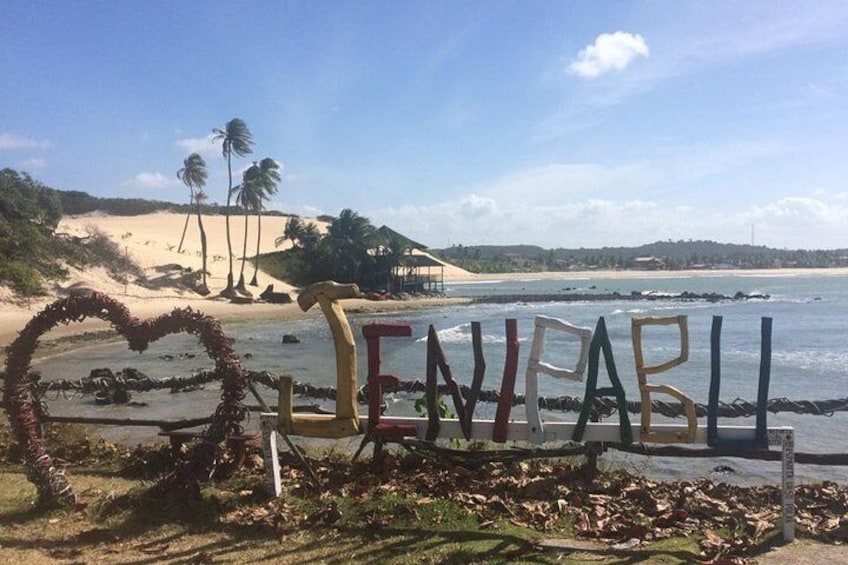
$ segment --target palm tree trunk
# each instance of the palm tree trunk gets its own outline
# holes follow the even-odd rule
[[[200,201],[197,204],[197,218],[200,234],[202,253],[202,286],[199,290],[201,295],[207,295],[209,291],[207,283],[207,241],[204,227],[202,223],[201,214]]]
[[[243,249],[241,267],[239,280],[235,288],[243,292],[247,292],[245,284],[244,276],[244,272],[246,257],[247,242],[248,228],[248,212],[249,211],[245,210],[244,221],[244,228]]]
[[[231,153],[228,153],[227,158],[229,184],[227,198],[227,206],[225,210],[226,233],[227,239],[229,267],[227,281],[227,285],[225,289],[222,293],[224,296],[232,295],[233,288],[233,257],[231,240],[230,221],[230,209],[232,186]]]
[[[177,253],[181,253],[184,240],[186,234],[187,228],[191,214],[191,208],[189,208],[184,225],[184,227],[181,238],[179,243]],[[190,207],[194,199],[193,194],[193,190],[190,199]]]
[[[253,277],[249,284],[254,287],[258,286],[258,281],[257,277],[259,266],[260,247],[261,235],[261,210],[259,210],[257,216],[258,223],[257,228],[257,239],[256,254],[254,260],[254,268],[255,266]]]

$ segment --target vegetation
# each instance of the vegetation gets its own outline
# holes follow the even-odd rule
[[[225,124],[223,129],[213,128],[214,139],[222,142],[222,153],[227,162],[228,180],[226,219],[226,230],[228,249],[229,268],[226,288],[220,293],[225,296],[232,296],[234,291],[233,268],[233,257],[230,224],[230,205],[233,194],[232,171],[232,158],[233,154],[241,157],[251,153],[253,144],[252,134],[244,122],[238,118],[233,118]]]
[[[256,251],[254,265],[254,273],[250,285],[255,286],[259,285],[258,278],[258,274],[260,259],[260,247],[262,230],[261,225],[262,213],[264,210],[264,201],[272,196],[277,194],[278,186],[281,179],[279,164],[273,158],[265,158],[258,163],[254,162],[253,166],[248,171],[248,176],[258,187],[259,199],[258,206],[256,210],[257,216],[257,238]]]
[[[113,280],[126,282],[128,276],[132,275],[138,279],[143,279],[145,275],[142,269],[135,263],[129,259],[118,243],[114,241],[107,235],[91,224],[86,229],[86,235],[80,238],[61,234],[56,235],[51,241],[51,246],[54,256],[66,264],[81,269],[88,267],[103,267]]]
[[[252,451],[243,469],[226,468],[195,497],[185,498],[151,489],[145,484],[175,463],[171,449],[165,445],[127,448],[88,438],[81,427],[46,425],[44,438],[81,485],[82,507],[73,511],[36,509],[30,504],[36,492],[19,466],[20,451],[0,424],[0,526],[5,527],[0,561],[25,563],[86,562],[130,563],[357,562],[390,563],[641,563],[743,562],[761,557],[778,542],[778,487],[739,488],[703,480],[691,482],[653,482],[622,471],[604,472],[589,481],[576,460],[549,460],[488,464],[476,469],[460,468],[414,454],[387,454],[379,468],[369,461],[351,462],[346,454],[308,454],[322,485],[321,493],[309,489],[305,472],[293,456],[282,452],[282,496],[270,498],[263,489],[264,471],[257,451]],[[809,551],[812,539],[837,548],[848,540],[844,525],[848,502],[848,489],[826,483],[798,487],[798,552]]]
[[[283,234],[274,240],[278,246],[288,240],[292,242],[292,247],[285,251],[265,255],[266,271],[273,276],[304,286],[322,280],[332,280],[348,283],[355,283],[364,289],[391,290],[392,270],[399,265],[403,255],[409,251],[411,241],[385,228],[376,229],[367,218],[350,209],[343,209],[337,218],[332,218],[326,234],[322,237],[314,224],[304,222],[299,218],[292,218],[287,221]]]
[[[321,235],[316,225],[312,222],[306,223],[301,219],[297,217],[292,217],[286,222],[283,234],[275,239],[275,245],[280,246],[287,240],[291,241],[293,247],[301,249],[311,249],[315,247],[320,239]]]
[[[61,277],[66,274],[50,245],[62,213],[61,205],[54,191],[34,180],[27,174],[4,168],[0,173],[0,282],[25,295],[43,294],[43,279]]]
[[[244,270],[247,257],[247,221],[249,213],[254,212],[257,216],[257,227],[256,258],[254,262],[254,274],[250,284],[254,286],[258,286],[257,278],[259,261],[259,252],[261,240],[261,218],[265,200],[277,193],[277,186],[281,179],[279,171],[280,166],[273,158],[266,158],[254,163],[243,173],[243,179],[241,184],[233,188],[236,203],[243,209],[245,217],[242,261],[239,280],[235,288],[243,293],[247,292],[245,285]]]
[[[178,171],[177,175],[190,190],[190,201],[195,203],[195,210],[200,234],[202,258],[201,286],[197,291],[204,295],[209,293],[207,282],[207,240],[202,221],[201,206],[206,197],[204,189],[208,175],[204,159],[198,153],[193,153],[185,159],[183,168]],[[183,239],[186,230],[184,226]],[[180,248],[183,241],[181,237]]]
[[[568,249],[545,249],[541,247],[524,245],[502,246],[471,246],[455,245],[449,248],[433,251],[434,255],[473,272],[527,272],[599,269],[659,269],[666,270],[722,268],[743,269],[834,267],[848,266],[848,249],[824,250],[782,250],[759,246],[687,240],[657,242],[636,247],[615,247]]]
[[[63,280],[67,275],[66,265],[81,268],[92,266],[103,266],[115,280],[123,280],[129,273],[141,278],[144,274],[137,265],[129,261],[118,245],[94,227],[89,228],[86,236],[78,237],[55,233],[62,214],[61,193],[34,180],[28,174],[4,168],[0,173],[0,284],[8,286],[23,296],[43,295],[45,291],[44,282],[51,280]]]
[[[79,215],[97,212],[101,212],[116,216],[134,216],[159,212],[194,213],[197,203],[193,205],[162,201],[130,198],[104,198],[93,196],[85,192],[56,190],[64,215]],[[203,215],[224,215],[228,207],[212,203],[206,203],[200,202],[200,208]],[[264,215],[279,216],[293,216],[276,210],[267,210]],[[238,208],[230,207],[230,213],[238,212]]]

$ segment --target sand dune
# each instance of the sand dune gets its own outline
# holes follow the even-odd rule
[[[182,251],[178,251],[186,215],[161,212],[137,216],[114,216],[97,213],[78,216],[66,216],[60,222],[57,231],[79,237],[85,237],[92,228],[98,230],[117,243],[130,259],[144,270],[144,280],[129,275],[127,284],[113,278],[102,268],[71,269],[68,279],[49,285],[47,296],[15,303],[11,292],[0,287],[0,345],[9,343],[26,322],[46,305],[78,288],[90,289],[108,294],[125,303],[136,316],[146,317],[164,313],[176,307],[190,306],[225,320],[232,319],[271,317],[291,318],[305,315],[294,305],[261,304],[237,305],[214,297],[225,287],[228,268],[225,216],[202,216],[208,245],[207,283],[212,293],[207,299],[191,291],[175,287],[171,283],[188,268],[195,272],[202,268],[201,246],[196,217],[190,216]],[[287,217],[263,216],[261,253],[289,248],[292,244],[287,241],[277,248],[273,241],[283,233]],[[245,229],[244,216],[233,216],[230,221],[234,255],[234,269],[236,280],[239,276]],[[269,276],[260,270],[258,277],[259,287],[247,287],[256,295],[272,283],[276,292],[289,292],[294,299],[298,289],[287,283]],[[247,257],[253,256],[256,251],[257,219],[250,216],[247,221]],[[105,324],[92,319],[84,324],[58,328],[54,334],[73,333],[104,328]],[[362,310],[385,310],[399,306],[356,300],[348,308]],[[445,278],[473,277],[469,272],[447,264],[444,268]],[[245,277],[249,282],[253,274],[253,267],[248,261],[245,266]],[[322,231],[326,229],[326,223],[306,218],[317,224]],[[425,306],[427,301],[416,301],[416,306]]]

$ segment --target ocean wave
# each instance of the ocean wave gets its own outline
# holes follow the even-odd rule
[[[441,344],[449,345],[464,344],[471,344],[472,340],[471,323],[463,323],[447,328],[441,329],[436,332]],[[484,345],[489,344],[501,344],[506,343],[506,339],[505,334],[490,334],[482,333],[481,340]],[[417,339],[415,343],[426,343],[427,336]],[[519,337],[519,342],[525,340]]]

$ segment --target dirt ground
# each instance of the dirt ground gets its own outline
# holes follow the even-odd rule
[[[776,548],[757,558],[756,563],[764,565],[818,565],[848,563],[848,547],[841,545],[831,545],[801,540]]]

